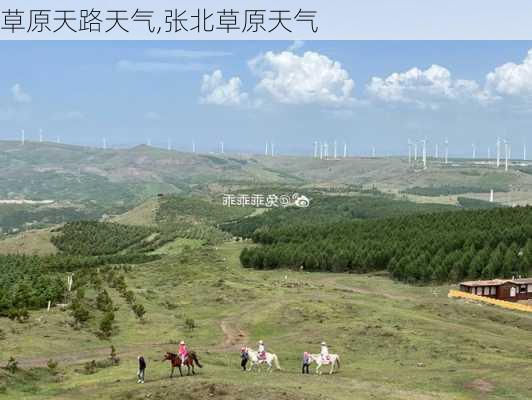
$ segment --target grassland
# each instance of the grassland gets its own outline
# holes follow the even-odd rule
[[[239,265],[238,256],[244,244],[229,242],[218,247],[196,247],[184,256],[170,254],[155,262],[136,266],[126,274],[126,282],[147,309],[146,322],[140,323],[115,290],[107,288],[117,307],[115,335],[108,341],[96,337],[97,317],[79,331],[68,325],[69,313],[58,310],[31,312],[30,321],[22,324],[2,319],[4,339],[0,341],[0,364],[6,364],[12,354],[23,370],[12,375],[5,371],[0,372],[0,391],[5,399],[142,399],[146,398],[297,399],[529,399],[531,389],[529,384],[532,326],[531,315],[446,298],[448,287],[416,287],[395,283],[384,276],[307,273],[282,270],[268,272],[243,270]],[[255,345],[259,338],[265,339],[269,349],[279,355],[283,370],[272,374],[256,373],[246,374],[239,371],[239,347],[243,344]],[[160,362],[163,351],[176,350],[175,342],[183,337],[199,354],[204,366],[195,377],[168,379],[169,366]],[[338,373],[331,376],[303,376],[298,372],[301,353],[305,350],[317,351],[320,341],[328,340],[332,352],[341,354],[342,364]],[[112,342],[122,360],[119,366],[98,369],[95,374],[85,375],[83,364],[93,359],[100,361],[106,359]],[[147,383],[141,387],[135,383],[136,357],[140,352],[148,359]],[[48,358],[59,362],[57,374],[48,373],[46,366]],[[194,319],[195,329],[188,328],[185,319]]]

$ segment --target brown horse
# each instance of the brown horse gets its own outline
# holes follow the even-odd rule
[[[182,364],[181,357],[174,353],[167,352],[164,357],[163,362],[167,360],[171,362],[172,369],[170,378],[174,377],[173,376],[175,367],[179,368],[180,375],[183,376],[182,370],[181,368]],[[195,352],[191,351],[186,359],[183,365],[186,366],[188,370],[187,375],[190,375],[191,369],[193,375],[195,374],[194,367],[194,362],[199,368],[203,368],[199,361]]]

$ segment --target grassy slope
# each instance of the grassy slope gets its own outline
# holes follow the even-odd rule
[[[153,398],[177,398],[184,390],[187,399],[226,398],[298,399],[300,395],[310,399],[527,399],[531,397],[528,377],[532,371],[529,363],[532,316],[448,299],[447,287],[421,288],[394,283],[384,277],[301,273],[286,271],[264,272],[243,270],[238,264],[238,255],[243,243],[228,243],[218,248],[198,248],[184,261],[182,256],[170,256],[150,264],[136,267],[127,277],[128,284],[147,309],[147,324],[139,324],[123,300],[111,288],[110,292],[120,309],[117,313],[118,333],[111,339],[122,359],[121,366],[101,370],[93,376],[75,372],[83,361],[106,358],[109,343],[96,338],[90,331],[95,329],[97,321],[91,322],[89,330],[74,331],[64,323],[69,316],[61,311],[32,313],[30,323],[22,324],[1,320],[7,338],[0,342],[0,364],[4,364],[12,353],[24,367],[45,365],[48,358],[58,359],[63,378],[15,384],[4,393],[5,399],[50,399],[144,398],[148,393]],[[238,349],[241,344],[253,345],[262,337],[271,350],[279,355],[283,371],[271,375],[255,374],[244,375],[238,369]],[[177,348],[169,342],[186,339],[205,365],[197,377],[169,382],[169,366],[159,362],[162,352]],[[331,351],[341,354],[342,364],[339,374],[331,376],[301,376],[298,371],[301,352],[305,350],[318,351],[319,342],[324,339],[330,343]],[[148,358],[148,382],[140,388],[134,384],[136,356],[140,352]],[[184,321],[187,317],[195,320],[198,327],[192,332],[185,330]]]
[[[53,234],[50,229],[42,229],[40,230],[34,230],[28,231],[0,240],[0,254],[26,254],[30,255],[34,254],[39,255],[45,255],[54,254],[57,252],[57,248],[52,244],[50,240]]]

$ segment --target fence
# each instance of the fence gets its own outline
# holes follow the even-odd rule
[[[482,302],[490,304],[496,305],[503,308],[527,312],[532,312],[532,306],[500,300],[495,299],[455,290],[450,290],[448,296],[452,298],[463,298]]]

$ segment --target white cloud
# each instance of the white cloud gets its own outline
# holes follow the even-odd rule
[[[158,58],[188,59],[200,59],[216,57],[223,57],[233,55],[229,52],[219,51],[201,51],[193,50],[173,49],[169,49],[155,48],[153,49],[149,49],[146,53],[149,57]]]
[[[448,69],[438,65],[433,65],[424,71],[418,68],[413,68],[405,72],[398,73],[394,73],[385,78],[373,77],[370,82],[366,87],[368,95],[372,98],[387,102],[411,103],[423,108],[437,108],[441,102],[450,100],[459,101],[468,101],[472,100],[480,102],[485,102],[489,101],[489,96],[480,87],[475,81],[468,80],[454,79]]]
[[[305,44],[305,42],[301,40],[296,40],[288,47],[287,51],[291,51],[292,52],[301,49]]]
[[[532,49],[531,49],[521,64],[509,63],[504,64],[498,67],[493,71],[487,74],[486,79],[486,88],[488,91],[497,95],[507,95],[511,96],[524,95],[528,95],[532,94]]]
[[[32,100],[31,96],[23,90],[20,84],[16,83],[11,89],[12,97],[13,95],[13,100],[18,103],[30,103]]]
[[[156,112],[153,111],[149,111],[144,115],[145,119],[151,120],[154,121],[158,121],[162,120],[162,119],[161,115]]]
[[[280,53],[274,53],[270,51],[250,61],[249,65],[253,72],[257,74],[260,80],[255,88],[259,91],[268,94],[273,100],[286,104],[307,104],[340,105],[352,102],[352,92],[354,88],[354,83],[340,63],[318,53],[309,51],[300,56],[289,51],[284,51]]]
[[[120,60],[116,65],[119,70],[134,72],[172,72],[195,71],[203,71],[213,67],[207,64],[197,63],[177,63],[163,62],[141,61]]]
[[[81,111],[77,110],[70,110],[68,111],[56,112],[56,113],[52,115],[51,119],[54,121],[66,121],[77,120],[81,120],[85,119],[85,116]]]
[[[210,74],[205,74],[202,81],[200,102],[206,104],[210,104],[230,106],[237,106],[246,104],[248,99],[248,94],[242,91],[242,83],[239,77],[233,77],[228,80],[224,79],[222,72],[219,69]]]

